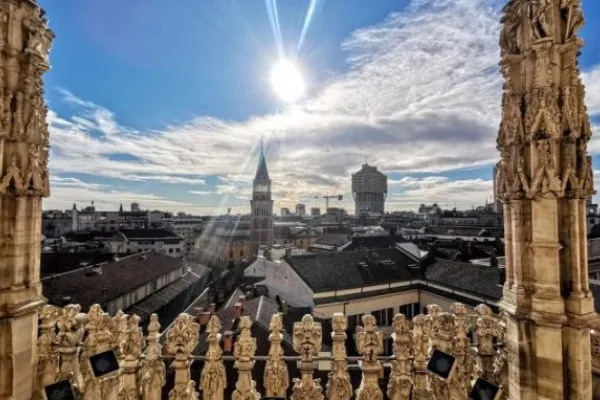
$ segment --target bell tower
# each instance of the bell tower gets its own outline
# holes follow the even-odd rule
[[[253,193],[251,202],[251,243],[252,255],[256,255],[260,245],[272,246],[273,228],[273,202],[271,194],[271,181],[269,177],[262,141],[261,143],[258,166],[253,183]]]

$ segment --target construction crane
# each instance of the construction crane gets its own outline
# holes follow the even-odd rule
[[[331,199],[335,200],[336,199],[339,201],[343,200],[343,195],[327,195],[323,196],[316,196],[315,199],[323,198],[326,202],[326,206],[325,213],[327,213],[329,208],[329,200]]]

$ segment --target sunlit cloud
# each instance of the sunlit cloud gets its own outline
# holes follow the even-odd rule
[[[498,159],[495,141],[500,118],[501,78],[498,69],[499,52],[498,43],[501,1],[479,0],[414,0],[405,11],[391,15],[382,23],[356,31],[340,45],[347,55],[348,70],[314,91],[312,96],[277,113],[253,117],[241,122],[232,122],[201,115],[184,123],[146,132],[122,125],[112,111],[63,89],[62,96],[74,109],[73,115],[49,114],[52,144],[50,165],[53,173],[63,176],[77,173],[126,181],[144,181],[154,184],[187,184],[199,207],[227,207],[228,201],[249,200],[256,163],[256,151],[259,138],[264,135],[276,207],[310,199],[317,206],[316,197],[328,193],[344,193],[344,205],[351,205],[350,174],[359,169],[366,156],[384,172],[402,174],[405,178],[390,181],[389,208],[411,208],[412,204],[443,199],[467,207],[492,195],[491,180],[453,180],[439,176],[455,170],[489,166]],[[584,73],[587,90],[587,101],[592,114],[600,115],[600,65]],[[192,207],[188,203],[178,202],[174,193],[172,199],[150,197],[151,205],[163,201],[176,208]],[[274,1],[264,0],[270,13],[275,36],[280,36]],[[224,199],[218,204],[204,204],[202,199],[213,192]],[[592,141],[590,151],[600,155],[600,142]],[[54,196],[83,195],[63,190]],[[217,184],[207,186],[207,177],[217,177]],[[412,178],[416,173],[434,175],[430,177]]]

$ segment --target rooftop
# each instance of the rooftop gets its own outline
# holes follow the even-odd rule
[[[295,256],[289,259],[290,265],[303,280],[316,292],[329,291],[337,289],[346,289],[381,284],[398,281],[410,280],[412,276],[409,266],[415,264],[414,260],[395,249],[385,249],[376,251],[362,250],[345,252],[319,253]]]
[[[140,254],[136,254],[122,258],[117,261],[113,261],[91,267],[82,268],[42,279],[43,289],[43,295],[48,298],[50,303],[62,306],[64,297],[70,297],[70,302],[80,304],[84,310],[94,303],[105,303],[133,290],[170,272],[181,268],[182,260],[149,251],[144,258]],[[101,274],[94,271],[101,267]]]

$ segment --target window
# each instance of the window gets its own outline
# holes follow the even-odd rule
[[[393,339],[391,338],[386,338],[388,339],[384,339],[384,354],[387,356],[392,356],[393,354]]]
[[[399,311],[400,313],[405,315],[408,320],[410,320],[418,314],[419,310],[419,303],[414,303],[410,304],[400,305]]]
[[[358,326],[362,324],[362,318],[363,314],[358,314],[356,315],[350,315],[348,318],[348,330],[353,331],[357,328],[355,327]]]
[[[244,251],[242,248],[240,251],[240,257],[244,257]]]
[[[232,259],[233,257],[233,251],[234,250],[230,249],[229,254],[229,258]]]
[[[171,248],[169,248],[168,251],[169,253],[173,253],[173,249]]]
[[[180,248],[176,248],[176,252],[179,253],[181,249]]]
[[[393,312],[393,308],[386,308],[388,309],[384,309],[373,311],[371,314],[375,317],[378,326],[391,326],[392,324],[394,314]]]

